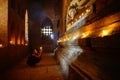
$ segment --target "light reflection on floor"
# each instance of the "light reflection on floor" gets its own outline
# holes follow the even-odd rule
[[[84,51],[79,47],[81,46],[74,46],[70,45],[72,46],[65,46],[63,49],[62,47],[56,50],[57,57],[60,62],[59,62],[61,66],[62,71],[65,78],[67,78],[69,70],[69,64],[73,62],[73,61],[77,59],[77,57]],[[58,51],[57,52],[57,50],[58,50]]]

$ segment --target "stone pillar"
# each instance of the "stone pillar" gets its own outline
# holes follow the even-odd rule
[[[1,11],[0,16],[0,44],[5,45],[7,44],[8,40],[8,0],[0,0],[0,13]]]

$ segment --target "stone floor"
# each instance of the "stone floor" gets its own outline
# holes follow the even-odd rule
[[[0,80],[64,80],[61,70],[60,66],[57,64],[54,58],[54,56],[47,53],[45,53],[44,55],[43,53],[42,60],[33,67],[28,66],[26,63],[27,58],[23,60],[15,66],[5,72],[1,75]]]

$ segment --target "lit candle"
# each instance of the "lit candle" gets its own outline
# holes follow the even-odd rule
[[[40,52],[42,52],[42,47],[40,47]]]
[[[4,47],[2,46],[4,45],[0,44],[0,48]]]

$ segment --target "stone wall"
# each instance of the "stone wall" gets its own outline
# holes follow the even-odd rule
[[[27,46],[23,46],[25,45],[25,12],[26,8],[25,1],[23,0],[0,0],[0,20],[1,18],[0,23],[0,71],[1,73],[4,69],[5,70],[11,66],[15,64],[20,60],[26,55],[27,55],[28,51],[28,50]]]
[[[91,16],[86,19],[91,21],[87,23],[87,24],[78,30],[76,30],[76,31],[86,33],[90,31],[92,31],[92,33],[91,34],[86,36],[83,38],[80,37],[73,41],[65,41],[59,43],[63,45],[61,45],[56,49],[55,53],[59,63],[60,63],[62,69],[66,79],[71,80],[119,80],[120,64],[120,49],[119,51],[120,47],[120,30],[119,26],[120,22],[120,19],[119,14],[120,16],[118,5],[119,0],[102,0],[98,1],[96,0],[95,5],[96,3],[96,9],[97,11],[90,15]],[[112,29],[113,28],[117,28],[115,29],[113,29],[109,35],[100,36],[99,33],[106,29],[110,29],[110,25]],[[80,48],[77,50],[76,46]],[[77,43],[78,40],[78,44],[73,44],[76,43]],[[73,32],[75,33],[75,31]],[[72,32],[71,34],[73,34]]]
[[[20,44],[25,44],[25,13],[26,9],[25,2],[23,1],[18,2],[13,0],[15,2],[12,2],[12,0],[10,1],[9,2],[8,18],[8,25],[9,23],[8,28],[8,43],[10,43],[11,45],[11,43],[15,45]]]
[[[119,48],[120,50],[119,44],[120,46],[120,34],[115,34],[115,35],[107,37],[101,38],[93,38],[89,41],[91,42],[89,45],[87,44],[85,39],[81,42],[85,44],[85,45],[81,47],[81,44],[80,46],[83,50],[83,51],[74,62],[71,63],[69,67],[70,67],[69,78],[70,80],[70,77],[74,78],[78,77],[79,78],[78,80],[115,80],[119,79],[119,75],[118,72],[120,71],[119,66],[120,68],[120,61],[119,63],[120,57],[119,59],[120,54],[118,53],[120,53]],[[77,75],[75,76],[70,76],[72,75]],[[81,78],[82,76],[82,79]]]

